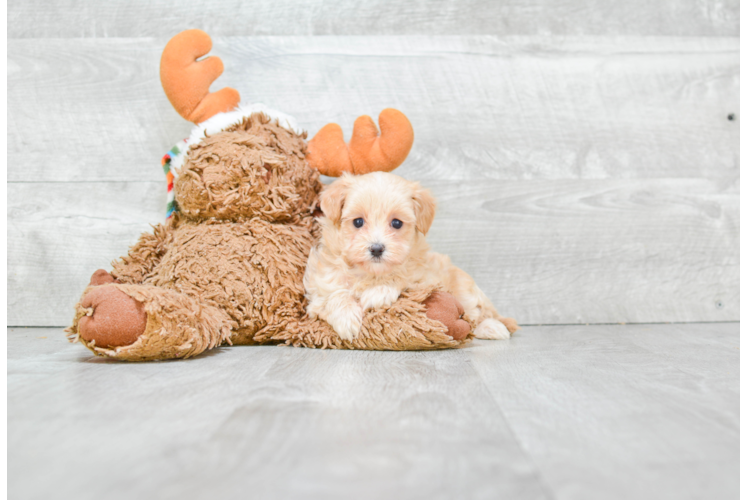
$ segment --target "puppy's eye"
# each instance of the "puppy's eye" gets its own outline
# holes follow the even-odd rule
[[[364,221],[363,218],[358,218],[353,220],[353,223],[356,228],[360,228],[364,225]]]
[[[400,220],[398,219],[394,219],[391,221],[391,225],[394,229],[398,229],[402,228],[403,224],[404,223]]]

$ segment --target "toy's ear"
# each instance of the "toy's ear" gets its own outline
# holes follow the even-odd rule
[[[416,218],[416,229],[424,235],[428,232],[434,220],[436,209],[436,200],[430,192],[430,191],[418,185],[416,185],[413,196]]]
[[[239,92],[231,88],[224,88],[216,92],[209,93],[210,84],[223,73],[223,62],[217,57],[213,56],[198,60],[212,49],[211,37],[201,30],[194,29],[184,31],[176,35],[167,43],[162,54],[160,66],[160,78],[166,95],[177,112],[184,118],[197,124],[202,122],[216,114],[234,109],[240,102]]]
[[[339,176],[344,172],[363,174],[376,171],[392,171],[405,161],[413,144],[414,137],[412,125],[406,116],[398,110],[389,108],[382,111],[379,116],[379,126],[381,134],[371,118],[366,115],[360,116],[354,123],[352,136],[349,145],[345,144],[342,130],[339,125],[332,123],[322,128],[308,144],[307,159],[310,165],[324,175]]]
[[[324,215],[335,224],[339,224],[342,216],[342,212],[346,197],[352,182],[352,176],[345,172],[342,177],[326,187],[322,192],[320,196],[320,207]]]

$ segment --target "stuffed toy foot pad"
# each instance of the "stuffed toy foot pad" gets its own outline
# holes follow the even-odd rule
[[[428,297],[424,303],[427,317],[433,320],[443,323],[447,328],[447,334],[452,337],[455,341],[460,341],[465,339],[471,331],[471,327],[469,323],[463,319],[464,310],[461,304],[450,294],[446,292],[435,291]]]
[[[95,345],[102,347],[117,347],[129,345],[135,342],[145,331],[147,322],[147,316],[143,303],[139,302],[113,286],[107,286],[102,284],[102,286],[96,286],[84,296],[80,304],[82,308],[86,310],[86,315],[81,317],[79,321],[79,332],[81,337],[88,342],[95,341]],[[102,277],[100,276],[95,282],[100,282]]]

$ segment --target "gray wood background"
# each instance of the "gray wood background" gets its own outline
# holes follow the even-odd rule
[[[649,1],[577,0],[501,3],[482,0],[418,2],[376,1],[358,5],[340,0],[331,2],[145,1],[120,2],[13,0],[8,6],[8,324],[19,326],[59,326],[69,324],[73,305],[94,269],[106,267],[154,223],[163,220],[165,184],[159,158],[191,129],[171,108],[158,83],[158,61],[165,42],[180,30],[197,27],[210,33],[227,70],[214,87],[235,86],[247,102],[261,102],[292,115],[312,134],[332,120],[349,130],[356,116],[395,106],[410,116],[416,136],[413,152],[397,173],[433,188],[441,203],[429,241],[475,277],[502,312],[528,324],[709,321],[739,321],[739,4],[737,0]]]

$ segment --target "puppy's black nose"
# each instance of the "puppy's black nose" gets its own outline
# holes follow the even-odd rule
[[[377,258],[382,256],[383,252],[384,254],[385,246],[382,244],[376,243],[378,244],[373,244],[369,249],[370,252],[372,256]]]

